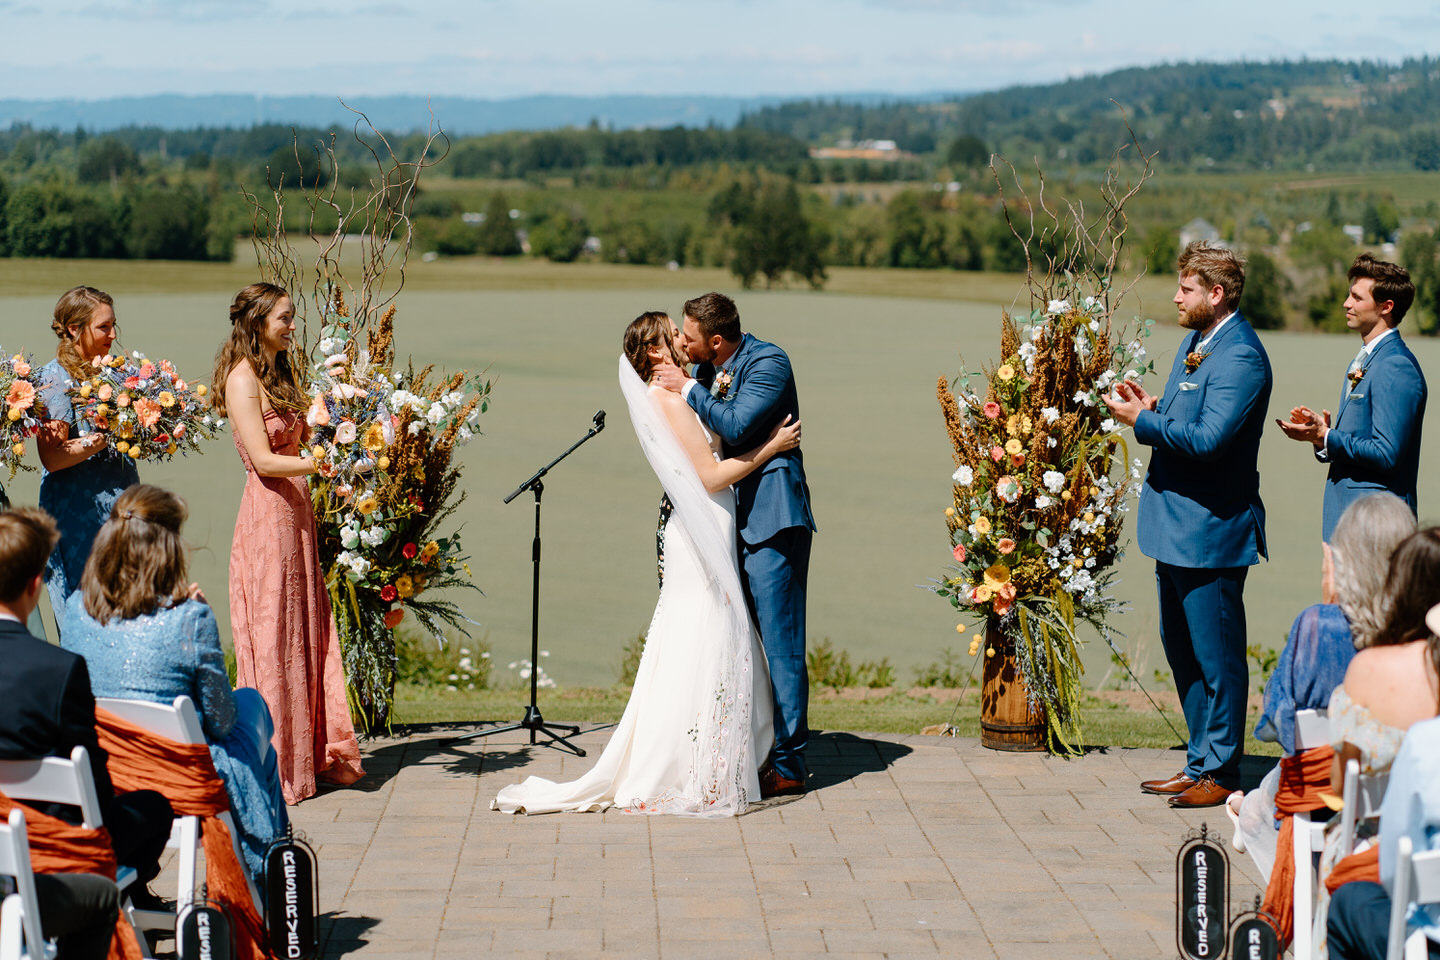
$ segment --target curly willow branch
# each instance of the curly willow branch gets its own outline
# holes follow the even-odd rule
[[[406,266],[415,233],[411,214],[423,171],[444,160],[451,142],[432,114],[416,159],[402,160],[387,137],[365,115],[340,99],[341,105],[357,116],[352,136],[371,157],[375,168],[365,188],[342,188],[341,164],[333,133],[327,143],[314,144],[315,177],[307,184],[299,136],[292,131],[292,151],[300,177],[299,191],[306,208],[301,224],[305,241],[298,251],[287,233],[286,201],[285,172],[267,169],[268,196],[262,197],[242,187],[242,194],[251,208],[252,240],[262,278],[290,290],[302,326],[301,339],[309,347],[320,337],[308,327],[313,313],[322,325],[337,303],[350,304],[349,330],[354,337],[376,323],[404,286]],[[347,244],[359,246],[358,268],[344,256]],[[302,289],[301,277],[309,276],[308,288]],[[437,142],[444,147],[435,155]]]

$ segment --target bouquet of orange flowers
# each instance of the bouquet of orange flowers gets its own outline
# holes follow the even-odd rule
[[[27,357],[22,352],[7,357],[0,350],[0,443],[0,464],[8,466],[11,479],[21,469],[34,470],[33,466],[22,462],[26,451],[26,441],[37,433],[45,413],[38,391],[39,387],[38,377]]]
[[[92,432],[103,432],[114,449],[136,460],[161,461],[200,450],[200,440],[212,439],[225,422],[212,415],[204,398],[208,390],[204,384],[191,384],[179,376],[170,360],[153,362],[137,351],[128,356],[113,355],[100,358],[96,376],[69,385],[69,393],[79,422],[84,422]]]

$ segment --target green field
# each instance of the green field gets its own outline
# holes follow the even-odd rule
[[[903,686],[947,645],[963,648],[950,607],[921,587],[944,569],[949,550],[942,513],[949,502],[951,461],[933,390],[937,374],[955,374],[962,351],[973,366],[995,356],[998,312],[1021,288],[1017,277],[941,272],[835,270],[828,291],[737,291],[721,271],[472,260],[415,264],[400,304],[397,343],[418,361],[488,371],[495,381],[494,406],[481,422],[486,433],[463,451],[468,499],[460,511],[475,577],[487,596],[462,598],[494,651],[501,680],[509,662],[528,654],[532,509],[528,496],[503,506],[505,493],[584,433],[596,409],[609,411],[608,429],[551,473],[546,482],[541,630],[545,668],[562,687],[611,685],[624,644],[646,628],[655,599],[654,524],[659,488],[635,442],[616,383],[619,338],[627,321],[646,308],[678,312],[684,298],[717,287],[737,296],[746,329],[786,346],[794,363],[802,397],[806,460],[818,526],[809,600],[810,634],[864,659],[891,658]],[[187,376],[205,375],[226,328],[228,297],[255,273],[241,264],[0,261],[0,345],[50,355],[50,310],[58,293],[74,283],[92,283],[115,293],[124,346],[172,358]],[[1251,641],[1278,647],[1295,613],[1318,598],[1320,504],[1324,470],[1273,427],[1260,455],[1272,561],[1253,570],[1248,589]],[[226,579],[230,537],[244,475],[227,436],[203,456],[144,469],[144,479],[174,488],[190,501],[194,574],[227,624]],[[1271,417],[1297,403],[1332,407],[1355,344],[1348,338],[1296,333],[1265,333],[1276,377]],[[1151,564],[1134,550],[1121,566],[1121,593],[1135,605],[1119,624],[1146,680],[1165,663],[1157,642]],[[1169,319],[1170,281],[1154,277],[1140,286],[1144,314]],[[1167,369],[1180,335],[1176,327],[1160,327],[1150,346],[1160,368]],[[1089,683],[1106,679],[1109,655],[1097,638],[1088,646]],[[18,503],[35,501],[39,474],[25,473],[6,485]],[[1425,439],[1424,477],[1435,477],[1440,445],[1433,416]],[[1411,340],[1424,366],[1440,370],[1440,342]],[[1433,501],[1422,491],[1422,518]]]

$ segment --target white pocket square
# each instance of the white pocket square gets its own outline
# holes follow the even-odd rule
[[[1199,388],[1200,384],[1192,382],[1181,382],[1178,386],[1178,390],[1185,391],[1194,390]]]
[[[1366,396],[1362,393],[1355,393],[1353,392],[1348,395],[1347,399],[1353,400],[1362,399]]]

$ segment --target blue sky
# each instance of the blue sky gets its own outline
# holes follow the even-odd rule
[[[1374,22],[1354,22],[1354,11],[1379,9],[1325,0],[1213,0],[1208,4],[1082,0],[466,0],[372,2],[363,0],[0,0],[6,42],[0,50],[0,97],[89,99],[157,93],[338,94],[424,94],[502,98],[539,93],[581,94],[648,93],[797,96],[833,92],[876,91],[911,93],[989,89],[1132,66],[1178,61],[1297,58],[1396,59],[1440,52],[1440,3],[1396,0]]]

